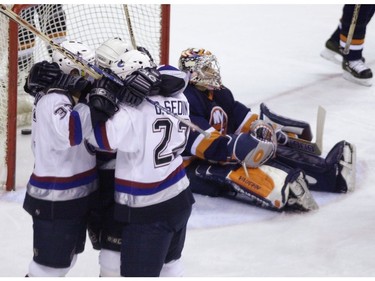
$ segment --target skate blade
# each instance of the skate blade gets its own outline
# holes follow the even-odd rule
[[[368,87],[371,87],[372,85],[372,78],[364,79],[360,79],[355,77],[346,71],[344,69],[343,78],[345,79],[356,84]]]
[[[321,57],[338,65],[341,65],[342,63],[342,57],[341,55],[326,48],[320,54]]]

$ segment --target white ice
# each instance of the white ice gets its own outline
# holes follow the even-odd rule
[[[367,87],[354,84],[343,79],[341,67],[323,59],[319,55],[326,41],[337,26],[343,5],[253,5],[172,5],[170,63],[176,65],[180,52],[188,47],[207,48],[217,55],[220,64],[224,84],[231,89],[237,99],[252,108],[253,112],[259,112],[259,104],[264,101],[274,112],[310,122],[315,131],[317,106],[322,105],[327,111],[324,138],[324,156],[337,141],[346,140],[357,146],[357,181],[356,190],[349,194],[312,193],[321,207],[317,212],[301,214],[276,213],[245,204],[224,199],[196,196],[196,201],[189,224],[183,257],[186,277],[228,277],[232,276],[251,277],[375,277],[375,175],[372,171],[375,167],[374,125],[375,115],[375,86]],[[33,160],[30,150],[30,136],[18,135],[17,154],[17,175],[16,190],[11,192],[0,191],[0,277],[22,277],[27,273],[28,265],[32,257],[32,225],[30,216],[21,208],[28,178],[32,170]],[[74,277],[98,277],[97,253],[88,242],[85,252],[79,256],[77,263],[68,275]],[[367,64],[375,71],[375,28],[373,20],[368,26],[364,52]]]

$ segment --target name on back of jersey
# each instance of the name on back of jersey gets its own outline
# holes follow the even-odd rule
[[[158,103],[162,106],[173,113],[179,115],[189,115],[189,105],[187,101],[175,100],[168,100],[166,101],[160,103],[162,104]],[[156,114],[161,115],[168,114],[155,106]]]

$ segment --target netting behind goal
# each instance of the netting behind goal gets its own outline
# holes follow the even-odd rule
[[[34,63],[44,60],[51,61],[52,50],[45,42],[23,27],[19,26],[0,12],[0,152],[0,185],[5,186],[8,191],[15,188],[15,155],[17,131],[16,127],[20,127],[31,124],[31,114],[33,98],[24,92],[23,88],[28,71]],[[6,5],[58,44],[67,39],[83,42],[93,48],[97,48],[100,44],[110,38],[119,37],[130,43],[131,39],[123,5],[79,5],[46,4],[42,5]],[[153,57],[156,64],[168,64],[169,50],[169,25],[170,9],[169,5],[144,5],[133,4],[128,6],[131,24],[137,46],[141,46],[147,48]]]

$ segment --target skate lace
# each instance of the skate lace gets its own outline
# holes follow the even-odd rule
[[[349,67],[354,70],[358,73],[362,73],[360,72],[367,70],[368,68],[363,62],[362,60],[356,60],[354,61],[349,61]]]

